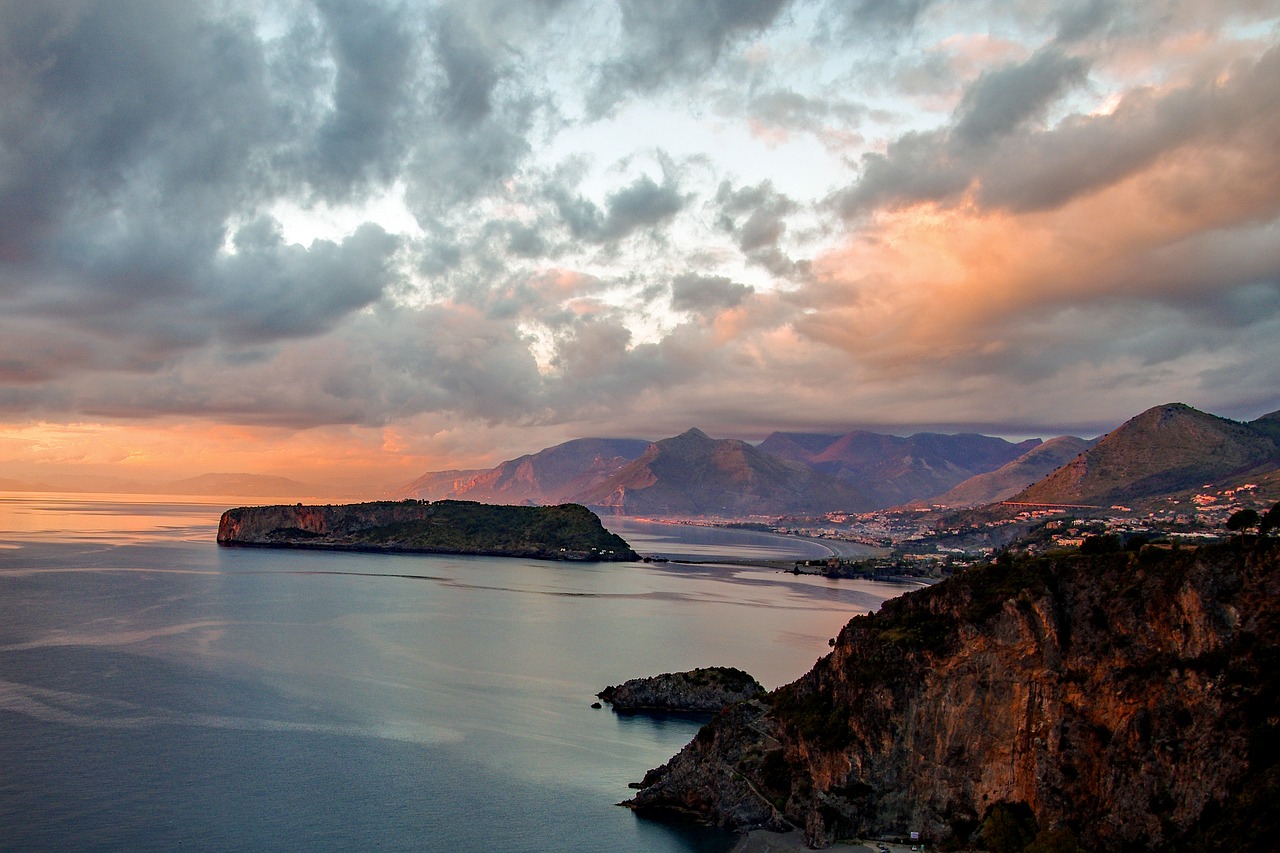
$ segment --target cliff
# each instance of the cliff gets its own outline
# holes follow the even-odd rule
[[[584,507],[568,504],[551,507],[496,506],[462,501],[425,502],[409,500],[326,506],[283,505],[239,508],[226,511],[221,517],[217,539],[219,545],[529,557],[543,559],[624,561],[638,558],[624,539],[604,529],[598,517]]]
[[[615,711],[626,713],[641,711],[717,712],[726,706],[759,696],[766,691],[753,677],[739,669],[726,667],[709,667],[678,673],[666,673],[656,676],[629,680],[620,685],[607,687],[596,695],[605,702],[610,703]]]
[[[1280,792],[1280,542],[1267,540],[1247,545],[1239,541],[1196,551],[1145,550],[1140,554],[1022,558],[968,571],[938,585],[886,603],[879,613],[852,619],[835,640],[833,651],[798,681],[722,713],[669,763],[647,774],[630,806],[642,812],[680,811],[733,829],[799,827],[812,846],[826,846],[838,837],[919,831],[930,846],[969,842],[992,810],[1027,811],[1042,829],[1073,834],[1087,850],[1270,849],[1280,824],[1274,805]]]

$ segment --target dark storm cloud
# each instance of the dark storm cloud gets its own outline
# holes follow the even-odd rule
[[[1020,209],[1034,209],[1060,204],[1081,194],[1117,181],[1180,149],[1224,149],[1265,158],[1268,144],[1280,131],[1280,89],[1273,84],[1280,72],[1280,49],[1271,49],[1252,65],[1241,63],[1227,82],[1207,81],[1159,94],[1141,91],[1128,95],[1109,116],[1074,117],[1048,133],[1031,134],[1014,145],[1001,146],[992,162],[982,165],[983,196],[992,204]],[[1275,188],[1280,177],[1264,172],[1257,177],[1263,185]]]
[[[985,73],[967,89],[957,111],[958,117],[953,130],[954,138],[961,144],[982,145],[1018,129],[1030,121],[1042,119],[1047,109],[1072,87],[1084,83],[1089,64],[1081,59],[1065,55],[1055,48],[1048,48],[1037,52],[1026,62]]]
[[[344,239],[287,246],[274,220],[260,215],[228,238],[229,224],[290,190],[304,194],[309,186],[342,196],[390,175],[399,155],[409,44],[397,21],[370,7],[354,18],[351,7],[325,6],[325,35],[304,20],[282,35],[270,54],[245,21],[202,18],[196,5],[126,2],[0,5],[0,129],[4,142],[0,166],[0,360],[8,376],[58,378],[78,370],[147,374],[216,340],[244,345],[309,336],[331,329],[344,317],[379,300],[397,278],[392,262],[400,243],[376,226],[364,226]],[[304,43],[333,46],[333,109],[317,113],[298,89],[323,84],[314,62],[291,55]],[[64,342],[56,347],[39,345],[33,335]],[[51,400],[66,392],[48,388]]]
[[[445,410],[482,421],[534,419],[544,416],[544,386],[524,341],[509,324],[491,322],[475,313],[439,305],[416,310],[383,308],[350,316],[339,329],[289,345],[228,349],[212,345],[178,363],[173,361],[149,372],[144,381],[123,371],[69,374],[25,396],[25,406],[68,406],[93,416],[141,418],[172,414],[230,419],[236,422],[304,428],[321,424],[383,425],[392,418]]]
[[[623,35],[622,55],[605,63],[600,70],[598,80],[588,98],[589,108],[596,114],[606,113],[631,93],[650,93],[676,81],[697,77],[712,68],[727,45],[768,28],[789,0],[620,0]]]
[[[843,11],[851,25],[859,27],[907,28],[914,24],[924,11],[934,4],[937,0],[856,0],[856,2],[841,5]]]
[[[841,204],[847,214],[881,203],[905,203],[952,198],[967,189],[983,168],[990,166],[998,173],[1003,164],[990,162],[990,156],[1004,140],[1037,120],[1071,87],[1083,81],[1088,64],[1051,48],[1036,53],[1025,62],[983,74],[967,88],[950,129],[907,133],[891,143],[885,154],[871,154],[864,157],[862,178],[856,186],[842,195]],[[1037,163],[1042,168],[1055,166],[1042,160]]]
[[[775,189],[771,181],[766,180],[757,185],[735,190],[728,181],[721,182],[714,200],[719,210],[718,224],[721,229],[733,235],[736,243],[748,260],[763,267],[776,276],[789,277],[805,269],[806,263],[793,261],[782,249],[780,243],[786,231],[786,217],[799,209],[797,203]]]
[[[1083,40],[1094,36],[1108,24],[1116,11],[1116,3],[1112,0],[1088,0],[1088,2],[1067,4],[1058,10],[1056,17],[1058,27],[1057,40],[1063,43],[1069,43]]]
[[[789,5],[786,0],[439,2],[389,0],[175,3],[136,0],[0,1],[0,408],[19,417],[178,416],[294,426],[435,422],[582,425],[584,412],[615,431],[647,411],[694,423],[692,412],[769,426],[774,418],[846,418],[849,408],[979,413],[1013,399],[1064,410],[1104,385],[1118,409],[1138,387],[1206,373],[1198,353],[1223,366],[1268,360],[1280,315],[1275,139],[1280,138],[1280,60],[1258,54],[1260,16],[1241,0],[1224,13],[1217,4],[1034,3],[1004,8],[914,0]],[[1113,113],[1060,117],[1075,96],[1096,101],[1116,89]],[[829,182],[850,187],[834,199],[853,222],[837,222],[814,197]],[[869,150],[862,137],[891,140],[853,179],[847,167]],[[892,208],[919,200],[940,203],[930,215],[894,217]],[[1082,224],[1059,206],[1105,196]],[[693,133],[665,143],[664,110]],[[1252,363],[1240,375],[1261,386],[1268,374]],[[1173,44],[1183,57],[1151,56]]]
[[[35,260],[59,240],[61,229],[83,225],[85,233],[100,231],[91,221],[135,212],[119,209],[123,195],[146,205],[170,206],[188,229],[216,226],[245,189],[245,176],[261,179],[258,146],[281,128],[281,116],[267,98],[263,57],[251,34],[233,22],[213,23],[199,19],[187,5],[124,2],[108,4],[7,4],[0,9],[1,71],[0,128],[5,144],[0,173],[0,260]]]
[[[672,281],[672,294],[671,305],[673,310],[691,312],[710,317],[725,309],[736,307],[754,292],[754,288],[733,281],[727,277],[717,276],[705,276],[689,273],[677,276]]]
[[[442,115],[449,121],[465,127],[473,127],[491,114],[494,89],[501,78],[493,57],[470,27],[455,15],[447,11],[440,14],[440,21],[435,34],[436,54],[445,74],[446,83],[440,94]]]
[[[412,38],[399,12],[365,0],[318,0],[317,4],[331,38],[336,77],[333,89],[333,107],[318,134],[317,149],[324,189],[342,196],[370,181],[385,183],[395,176],[403,153],[407,99],[414,66]]]
[[[563,222],[575,238],[597,243],[606,243],[622,239],[640,230],[668,222],[682,210],[688,198],[682,194],[674,177],[668,176],[661,185],[646,175],[641,175],[628,185],[606,196],[604,210],[588,199],[573,194],[565,188],[553,186],[549,192]]]
[[[863,106],[843,100],[809,97],[794,91],[777,88],[751,95],[749,106],[751,115],[768,127],[790,131],[795,130],[813,132],[820,132],[830,123],[837,123],[843,127],[847,127],[866,115],[867,111]]]
[[[720,225],[735,237],[740,248],[747,253],[763,248],[776,247],[786,228],[784,218],[797,209],[796,203],[775,189],[771,181],[765,181],[755,186],[735,190],[727,180],[719,185],[715,200],[721,211]]]
[[[1075,61],[1050,51],[1038,54],[1022,65],[983,75],[967,92],[951,129],[907,133],[890,143],[885,153],[865,155],[861,180],[835,197],[841,210],[851,217],[879,205],[893,206],[923,201],[952,202],[972,186],[982,204],[1022,211],[1052,208],[1100,187],[1114,183],[1182,147],[1200,145],[1233,148],[1258,154],[1280,124],[1280,89],[1272,85],[1280,71],[1280,50],[1272,49],[1252,65],[1240,63],[1226,82],[1205,82],[1160,92],[1138,90],[1127,95],[1111,115],[1071,116],[1050,129],[1039,129],[1034,120],[1084,72]]]
[[[379,299],[395,277],[391,262],[400,241],[376,225],[366,224],[340,243],[317,241],[307,248],[286,244],[272,222],[259,222],[241,229],[235,237],[237,253],[219,260],[211,267],[204,291],[212,297],[207,317],[220,338],[235,343],[254,343],[313,335],[332,327],[338,319]]]

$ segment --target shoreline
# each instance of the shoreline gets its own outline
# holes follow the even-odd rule
[[[783,833],[762,829],[746,830],[739,833],[740,838],[730,850],[730,853],[792,853],[811,850],[804,841],[803,834],[799,829]],[[909,844],[859,839],[836,839],[829,849],[849,853],[877,853],[880,848],[885,848],[892,853],[909,853],[913,849]]]

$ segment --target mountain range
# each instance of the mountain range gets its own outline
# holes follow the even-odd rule
[[[855,430],[844,435],[824,435],[775,432],[758,445],[760,450],[805,464],[821,472],[858,486],[875,508],[883,508],[942,493],[973,477],[1019,459],[1042,444],[1041,439],[1031,439],[1015,444],[1002,439],[983,435],[921,433],[905,437]]]
[[[986,435],[922,433],[904,437],[858,430],[843,434],[775,432],[756,445],[734,439],[714,439],[697,428],[660,440],[581,438],[514,459],[487,470],[429,472],[401,489],[397,496],[434,500],[445,498],[516,504],[579,503],[618,514],[739,516],[817,513],[837,510],[859,512],[908,505],[978,506],[1006,500],[1029,503],[1107,505],[1198,487],[1207,482],[1263,476],[1280,471],[1280,412],[1244,424],[1173,403],[1149,409],[1097,440],[1069,436],[1013,442]]]
[[[218,497],[302,497],[322,494],[325,490],[287,477],[246,473],[208,473],[180,479],[157,482],[145,482],[109,476],[79,475],[72,479],[66,478],[34,481],[0,478],[0,491],[63,492],[201,496]]]

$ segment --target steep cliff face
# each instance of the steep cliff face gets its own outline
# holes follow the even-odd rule
[[[1025,560],[975,570],[886,604],[880,613],[853,619],[840,634],[832,652],[796,683],[726,711],[668,764],[649,773],[631,805],[640,810],[677,809],[732,828],[802,827],[811,845],[823,846],[840,836],[916,830],[933,843],[964,841],[994,803],[1026,803],[1043,827],[1065,827],[1091,850],[1215,849],[1216,839],[1233,849],[1263,849],[1278,822],[1270,807],[1280,786],[1277,759],[1280,749],[1280,542],[1181,551]]]

